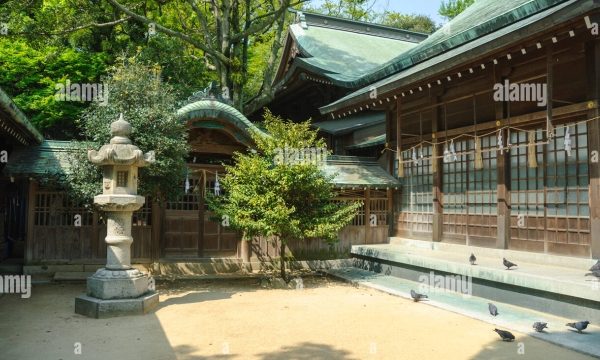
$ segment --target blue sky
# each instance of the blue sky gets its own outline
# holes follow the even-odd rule
[[[373,10],[380,12],[386,9],[408,14],[422,14],[430,16],[438,25],[446,21],[438,14],[439,5],[440,7],[441,0],[373,0],[375,3]],[[321,0],[312,0],[310,4],[316,6],[323,1]]]

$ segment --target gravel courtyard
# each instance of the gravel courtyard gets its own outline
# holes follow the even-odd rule
[[[163,360],[188,359],[418,359],[591,359],[584,355],[517,333],[515,343],[503,343],[494,331],[492,325],[423,304],[419,304],[372,290],[355,287],[326,278],[308,278],[304,290],[277,290],[261,288],[255,279],[233,280],[158,282],[161,304],[156,312],[142,317],[126,317],[96,320],[74,314],[74,297],[85,291],[85,283],[34,285],[31,298],[23,299],[16,295],[0,295],[0,359],[12,360],[123,359]],[[524,355],[518,355],[519,345],[524,351]]]

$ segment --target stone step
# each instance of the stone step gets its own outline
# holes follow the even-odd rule
[[[457,313],[489,323],[491,332],[495,327],[520,332],[532,337],[568,348],[591,356],[600,357],[600,328],[592,322],[584,334],[578,334],[564,325],[568,322],[579,321],[585,319],[557,316],[544,312],[533,311],[523,307],[514,306],[509,303],[494,301],[500,315],[494,317],[489,314],[488,307],[489,298],[473,296],[467,296],[453,292],[435,288],[421,288],[421,291],[430,297],[426,300],[414,304],[414,306],[433,306]],[[410,289],[419,290],[421,283],[351,267],[351,268],[327,270],[328,274],[359,286],[367,287],[412,300],[410,296]],[[537,321],[547,322],[549,328],[543,333],[537,333],[532,328],[532,324]],[[517,336],[516,343],[521,340]]]
[[[478,256],[477,265],[473,266],[468,263],[468,255],[442,251],[424,252],[397,245],[384,244],[352,246],[351,254],[356,257],[354,266],[359,268],[414,281],[428,281],[433,274],[448,277],[463,276],[472,280],[472,290],[474,295],[550,313],[572,317],[586,317],[595,323],[600,321],[600,281],[596,278],[584,276],[587,271],[567,267],[542,265],[534,263],[518,262],[518,267],[512,270],[506,270],[502,263],[502,258]]]
[[[77,272],[59,271],[61,272],[56,272],[53,277],[54,282],[55,281],[85,281],[88,277],[93,275],[95,273],[93,272]]]
[[[550,254],[529,252],[503,249],[488,248],[447,243],[411,239],[400,237],[389,237],[389,245],[393,245],[398,249],[404,248],[412,250],[414,252],[439,252],[460,254],[467,259],[472,252],[478,257],[488,257],[501,259],[505,257],[513,262],[522,262],[545,265],[552,265],[566,267],[573,269],[578,269],[584,271],[589,269],[597,261],[593,259],[573,257]]]

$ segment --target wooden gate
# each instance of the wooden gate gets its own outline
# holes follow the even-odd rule
[[[214,192],[215,182],[215,172],[198,169],[188,178],[187,192],[178,201],[168,202],[165,212],[163,231],[163,256],[168,257],[221,257],[237,256],[237,247],[240,237],[237,232],[221,224],[220,219],[215,219],[213,213],[209,211],[203,196],[208,192]]]

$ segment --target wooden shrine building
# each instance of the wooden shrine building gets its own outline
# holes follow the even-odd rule
[[[598,105],[600,98],[600,38],[598,34],[600,2],[588,0],[511,0],[503,1],[479,0],[425,40],[357,80],[363,88],[320,108],[321,113],[336,121],[367,112],[384,111],[387,115],[386,127],[387,143],[385,158],[392,172],[403,184],[394,201],[393,235],[405,238],[583,257],[600,257],[600,171],[598,160],[600,145],[600,123]]]

